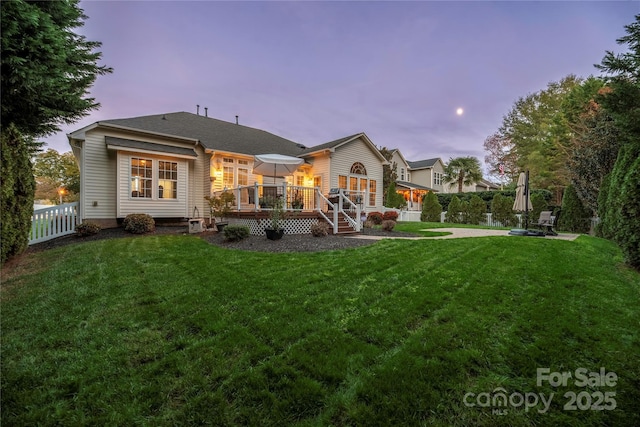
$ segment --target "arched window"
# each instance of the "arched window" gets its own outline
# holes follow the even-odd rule
[[[351,167],[350,173],[352,174],[363,175],[367,175],[366,169],[364,165],[363,164],[359,162],[355,162]]]

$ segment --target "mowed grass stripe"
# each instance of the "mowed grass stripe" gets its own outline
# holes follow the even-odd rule
[[[619,251],[609,242],[584,236],[574,242],[504,237],[406,241],[385,240],[360,249],[300,254],[271,254],[224,250],[192,236],[152,236],[86,243],[30,255],[49,268],[10,278],[3,286],[2,420],[9,424],[154,424],[210,423],[220,425],[427,425],[528,425],[577,423],[591,425],[638,422],[639,404],[639,275],[623,267]],[[618,410],[563,412],[560,396],[547,414],[515,409],[500,417],[488,409],[463,405],[465,392],[490,392],[499,387],[518,392],[559,392],[550,387],[535,387],[536,367],[570,371],[583,366],[596,371],[601,365],[618,374]]]

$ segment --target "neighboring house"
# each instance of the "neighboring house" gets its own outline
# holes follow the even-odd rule
[[[492,191],[496,191],[500,190],[500,186],[497,185],[486,180],[487,179],[483,179],[479,182],[478,182],[471,186],[464,186],[463,189],[466,193],[468,191],[473,192]],[[469,190],[465,189],[467,188],[471,188]]]
[[[382,187],[384,158],[365,134],[361,133],[309,148],[265,131],[186,112],[164,114],[100,121],[68,134],[69,142],[80,166],[80,220],[91,220],[105,227],[115,226],[118,220],[131,213],[146,213],[156,218],[191,218],[195,212],[205,212],[205,197],[216,191],[267,183],[287,184],[304,187],[318,187],[323,194],[336,187],[361,192],[364,196],[363,206],[364,210],[379,210],[382,206]],[[292,176],[275,178],[252,174],[254,155],[271,153],[301,157],[306,161]],[[249,193],[245,191],[241,203],[248,202]]]
[[[421,204],[422,198],[427,192],[432,191],[443,193],[453,193],[457,192],[457,182],[452,185],[444,182],[445,170],[445,165],[441,158],[435,158],[417,161],[407,161],[398,149],[393,150],[392,164],[396,162],[398,178],[396,182],[397,191],[405,196],[408,203],[407,208],[410,210],[421,210]],[[469,186],[463,186],[463,192],[491,191],[500,189],[498,186],[484,179]],[[406,167],[406,174],[404,171]]]
[[[408,162],[411,173],[411,182],[433,190],[437,192],[449,192],[449,188],[444,182],[444,172],[445,166],[440,158],[433,158],[424,160]]]

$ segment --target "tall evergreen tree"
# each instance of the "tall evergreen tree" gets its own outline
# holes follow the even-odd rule
[[[640,269],[640,194],[640,106],[640,14],[635,16],[635,22],[625,27],[627,34],[616,41],[621,45],[628,44],[629,52],[617,55],[612,52],[607,52],[598,68],[606,74],[605,78],[611,91],[604,94],[600,100],[602,104],[612,116],[619,133],[621,145],[616,162],[611,173],[606,180],[609,187],[603,190],[605,197],[599,199],[598,209],[602,224],[599,229],[605,237],[612,238],[619,244],[628,263],[632,266]]]
[[[27,246],[33,208],[35,185],[35,180],[31,170],[30,158],[34,144],[21,135],[14,125],[3,126],[0,136],[1,142],[0,152],[1,156],[0,183],[2,206],[0,210],[1,242],[1,249],[0,264],[5,262],[8,258],[25,250]]]
[[[28,237],[30,225],[24,215],[30,216],[33,210],[34,183],[31,157],[39,147],[36,138],[48,135],[58,130],[60,124],[71,124],[99,106],[87,93],[97,76],[111,72],[110,68],[97,65],[102,53],[93,51],[101,46],[99,42],[87,41],[85,37],[75,33],[74,29],[81,27],[86,17],[78,5],[78,0],[56,1],[35,1],[13,0],[0,2],[0,21],[1,28],[0,57],[1,68],[0,89],[2,94],[1,115],[3,149],[2,154],[2,261],[24,250]]]
[[[1,30],[2,34],[1,49],[1,90],[3,97],[1,111],[1,121],[3,125],[13,123],[20,133],[28,137],[39,137],[51,134],[59,130],[59,124],[72,124],[100,106],[95,99],[87,96],[88,90],[99,75],[109,73],[112,69],[97,65],[102,53],[95,51],[102,43],[89,41],[73,30],[84,25],[83,20],[87,18],[79,7],[79,0],[57,1],[36,1],[14,0],[1,2]]]
[[[424,222],[440,222],[442,210],[442,206],[439,202],[435,192],[430,191],[424,196],[422,204],[421,221]]]

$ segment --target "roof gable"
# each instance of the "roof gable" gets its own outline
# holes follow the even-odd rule
[[[355,134],[322,144],[308,148],[302,151],[301,156],[306,156],[326,150],[335,151],[335,149],[358,139],[362,139],[365,143],[380,160],[383,164],[387,164],[388,162],[363,131],[362,133]]]
[[[431,158],[433,159],[429,159],[417,161],[409,161],[407,162],[409,166],[412,170],[420,169],[429,168],[433,167],[439,160],[442,164],[442,162],[440,158]]]

